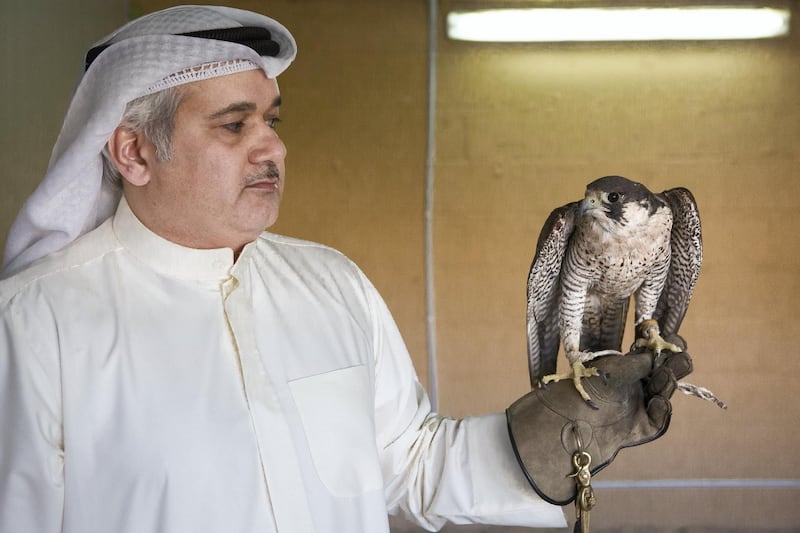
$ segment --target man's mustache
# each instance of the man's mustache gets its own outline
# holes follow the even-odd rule
[[[280,179],[281,177],[280,172],[276,164],[272,161],[268,161],[256,172],[247,176],[246,180],[246,184],[250,184],[267,179]]]

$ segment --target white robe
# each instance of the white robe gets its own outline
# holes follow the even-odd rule
[[[429,529],[441,527],[445,521],[537,526],[564,526],[562,510],[540,500],[527,485],[513,456],[502,413],[455,420],[433,414],[390,313],[372,285],[351,261],[328,247],[266,233],[245,248],[235,265],[231,249],[193,250],[165,241],[145,228],[122,200],[116,215],[92,232],[0,284],[0,533],[220,533],[388,532],[387,512],[402,512]]]

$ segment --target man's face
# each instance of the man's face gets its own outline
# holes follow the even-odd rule
[[[153,215],[144,221],[153,231],[170,240],[193,248],[217,248],[228,247],[238,251],[276,221],[284,183],[286,148],[274,129],[279,115],[280,97],[276,80],[267,78],[261,70],[252,70],[184,85],[184,97],[176,114],[172,140],[173,156],[170,161],[155,161],[152,166],[147,194],[148,211]]]

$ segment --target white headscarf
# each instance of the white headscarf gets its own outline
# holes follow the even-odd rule
[[[61,248],[98,226],[114,212],[121,192],[102,179],[101,151],[122,118],[127,103],[136,98],[170,86],[260,67],[269,78],[275,78],[289,66],[296,53],[296,44],[290,32],[276,20],[248,11],[218,6],[179,6],[150,14],[130,22],[93,45],[109,45],[92,63],[79,81],[53,151],[45,177],[24,205],[9,233],[3,261],[3,277],[21,270],[37,259]],[[267,28],[281,49],[276,56],[261,56],[250,47],[232,42],[176,34],[244,26]],[[191,75],[175,76],[180,71]],[[202,69],[191,69],[200,65],[207,65]]]

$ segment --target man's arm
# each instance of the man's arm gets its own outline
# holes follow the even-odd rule
[[[439,529],[448,521],[461,524],[472,523],[536,527],[560,527],[566,525],[562,511],[539,498],[527,482],[515,458],[508,434],[505,417],[502,413],[456,420],[431,413],[429,400],[418,380],[408,353],[389,311],[372,287],[368,286],[370,292],[374,324],[376,433],[381,460],[388,511],[393,514],[401,511],[410,519],[428,529]]]
[[[54,533],[62,531],[64,483],[64,463],[60,371],[55,346],[47,347],[47,339],[52,337],[37,330],[34,315],[7,301],[0,301],[0,533],[17,533],[21,532]]]

